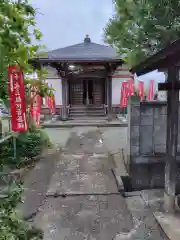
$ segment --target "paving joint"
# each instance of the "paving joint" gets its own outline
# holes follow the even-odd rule
[[[51,197],[56,198],[61,197],[65,198],[68,197],[83,196],[107,196],[118,195],[122,196],[123,195],[119,192],[108,192],[110,193],[106,192],[108,193],[50,193],[46,194],[46,197]]]

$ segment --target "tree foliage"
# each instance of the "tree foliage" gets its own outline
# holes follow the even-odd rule
[[[165,47],[173,41],[180,37],[180,0],[166,0],[162,1],[152,0],[114,0],[114,6],[115,12],[114,16],[110,19],[104,30],[105,36],[105,41],[115,47],[120,54],[124,54],[126,60],[130,66],[137,64],[143,60],[147,57],[155,53],[159,50]]]
[[[36,27],[35,17],[36,15],[36,11],[27,0],[16,1],[8,0],[0,0],[0,77],[0,97],[6,104],[8,101],[8,94],[7,77],[8,65],[17,64],[21,66],[25,76],[26,99],[28,104],[30,90],[32,86],[36,86],[40,89],[38,93],[42,96],[49,94],[51,91],[45,83],[45,73],[44,69],[40,70],[32,67],[29,63],[29,58],[34,57],[38,54],[39,49],[44,48],[38,44],[33,44],[32,41],[33,37],[36,42],[41,39],[42,34]],[[22,188],[15,185],[8,184],[8,188],[3,194],[1,185],[0,198],[0,239],[5,240],[23,240],[25,239],[30,240],[35,240],[43,239],[42,233],[40,230],[33,228],[30,224],[26,223],[17,217],[16,210],[17,205],[21,199],[21,192]],[[35,149],[34,145],[38,146],[42,136],[30,134],[32,135],[27,138],[26,144],[21,138],[21,150],[35,152],[39,151],[39,149]],[[31,77],[27,77],[34,72],[38,73],[38,80],[34,81]],[[8,161],[4,161],[2,165],[8,165]],[[10,150],[12,150],[12,143],[10,146]],[[0,172],[1,176],[5,173]],[[1,171],[3,169],[1,165]],[[1,182],[2,184],[2,177]]]
[[[27,78],[25,82],[28,88],[32,85],[36,85],[40,88],[47,91],[47,86],[44,81],[46,72],[42,69],[35,68],[29,63],[29,59],[36,56],[40,50],[44,49],[46,47],[39,44],[32,44],[33,39],[37,42],[41,39],[42,35],[40,31],[37,29],[35,19],[36,14],[36,10],[29,4],[27,0],[16,1],[6,0],[0,0],[0,23],[1,27],[0,34],[0,92],[0,98],[5,99],[8,97],[7,90],[7,71],[8,65],[15,64],[19,64],[22,68],[23,72],[28,75],[34,73],[32,72],[37,72],[39,80],[35,81],[29,81],[33,79]]]

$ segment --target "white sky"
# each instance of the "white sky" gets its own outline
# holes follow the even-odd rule
[[[43,33],[42,44],[46,45],[47,49],[50,50],[67,46],[82,42],[86,34],[90,34],[89,35],[93,42],[99,43],[103,43],[103,29],[110,18],[113,14],[113,7],[112,0],[48,0],[29,0],[39,13],[36,18],[38,29]],[[153,79],[159,82],[164,81],[165,78],[163,73],[157,73],[157,70],[152,73],[139,77],[139,79],[146,81]]]

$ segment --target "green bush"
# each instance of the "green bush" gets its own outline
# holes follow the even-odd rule
[[[1,185],[0,198],[0,240],[38,240],[43,239],[43,234],[41,230],[34,227],[19,218],[16,212],[17,205],[21,200],[21,194],[23,190],[21,186],[16,183],[10,184],[5,184],[8,186],[4,191]],[[51,145],[48,135],[41,129],[30,128],[28,132],[24,133],[20,133],[16,140],[16,146],[17,150],[16,152],[17,156],[14,159],[13,145],[13,141],[14,140],[10,139],[0,144],[0,161],[1,171],[3,171],[6,167],[10,168],[19,167],[25,165],[35,157],[37,157],[45,147],[47,147]],[[3,182],[3,179],[0,181]]]
[[[21,186],[19,186],[15,184],[14,184],[5,191],[0,193],[0,240],[38,240],[43,239],[43,234],[41,230],[36,228],[32,226],[28,223],[18,218],[16,211],[17,204],[21,201],[21,196],[22,190]]]
[[[20,167],[27,164],[28,163],[34,158],[35,158],[41,153],[43,149],[48,147],[51,146],[51,142],[48,135],[46,134],[44,130],[40,129],[29,129],[29,131],[20,133],[16,139],[16,158],[14,158],[14,150],[13,139],[10,139],[0,144],[0,164],[1,168],[7,165],[9,166]]]

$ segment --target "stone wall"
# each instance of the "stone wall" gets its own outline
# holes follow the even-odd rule
[[[164,187],[164,168],[165,164],[166,142],[166,131],[167,109],[167,102],[162,102],[158,101],[138,103],[133,103],[130,99],[128,109],[128,146],[127,144],[125,163],[130,176],[132,179],[133,188],[136,189],[161,188]],[[177,160],[180,164],[180,128],[179,126],[178,143],[178,153]]]

